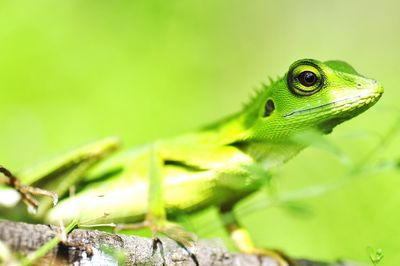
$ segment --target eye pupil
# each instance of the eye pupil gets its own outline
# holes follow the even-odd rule
[[[301,73],[300,73],[298,77],[299,82],[304,86],[309,87],[314,86],[317,81],[317,77],[313,72],[309,71],[305,71]]]

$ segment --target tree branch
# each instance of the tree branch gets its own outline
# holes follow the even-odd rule
[[[148,238],[106,233],[95,230],[76,229],[69,234],[66,240],[41,259],[37,265],[118,265],[118,254],[125,254],[121,256],[127,265],[239,265],[243,266],[252,265],[277,266],[276,262],[271,257],[261,257],[250,255],[230,253],[219,240],[204,240],[197,242],[193,250],[193,254],[170,239],[162,238],[160,243],[153,249],[153,241]],[[27,254],[37,249],[60,232],[60,228],[55,226],[38,224],[34,225],[18,222],[0,221],[0,240],[9,247],[12,251]],[[305,260],[297,260],[301,266],[356,266],[356,264],[342,262],[328,263]]]

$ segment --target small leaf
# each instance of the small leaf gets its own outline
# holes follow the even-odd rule
[[[119,266],[120,265],[126,265],[126,262],[127,258],[125,253],[121,250],[110,247],[106,245],[102,245],[100,248],[101,251],[115,259]]]
[[[367,247],[367,252],[368,250],[370,260],[373,264],[375,266],[379,264],[382,260],[384,256],[383,250],[380,248],[374,249],[376,248],[371,247]]]

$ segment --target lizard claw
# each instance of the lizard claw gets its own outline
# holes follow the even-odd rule
[[[1,182],[4,183],[10,187],[14,188],[21,196],[22,201],[28,206],[28,211],[32,213],[36,213],[39,205],[38,200],[33,196],[38,195],[50,197],[53,199],[53,205],[56,205],[58,201],[58,196],[56,193],[38,188],[34,187],[27,186],[22,184],[21,183],[18,178],[15,177],[9,170],[2,166],[0,166],[0,173],[6,178],[0,179]]]
[[[262,249],[256,248],[247,253],[260,256],[265,256],[270,257],[275,260],[275,261],[278,265],[279,266],[299,266],[299,264],[288,256],[282,252],[278,250]]]

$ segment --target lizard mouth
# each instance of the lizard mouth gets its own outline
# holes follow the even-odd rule
[[[382,92],[375,92],[366,94],[358,95],[341,99],[322,105],[304,109],[298,110],[293,111],[284,115],[283,118],[288,118],[296,116],[307,113],[310,114],[317,113],[322,115],[326,112],[332,112],[332,111],[336,114],[340,116],[341,113],[346,113],[349,111],[353,111],[359,109],[359,111],[354,114],[355,115],[360,113],[367,109],[377,102],[382,95]]]

